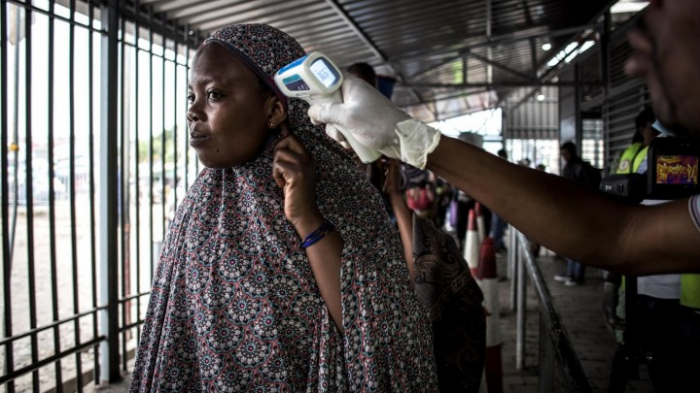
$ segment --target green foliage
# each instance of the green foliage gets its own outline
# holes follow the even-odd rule
[[[165,162],[174,162],[175,158],[174,156],[173,135],[173,130],[164,130],[165,140]],[[163,154],[163,134],[157,135],[152,136],[153,162],[160,162]],[[149,142],[146,138],[145,140],[139,140],[138,148],[139,156],[139,163],[149,162]],[[178,147],[178,155],[182,154],[182,148]]]

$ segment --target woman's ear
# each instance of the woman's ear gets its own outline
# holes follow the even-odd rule
[[[277,96],[273,95],[267,99],[266,104],[266,121],[268,128],[272,129],[277,128],[287,119],[287,113],[285,108],[283,104]]]

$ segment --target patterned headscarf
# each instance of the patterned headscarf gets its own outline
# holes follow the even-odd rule
[[[204,169],[188,192],[173,221],[162,249],[133,376],[131,391],[221,391],[309,391],[436,391],[437,387],[431,330],[427,310],[420,304],[412,288],[396,231],[390,224],[379,195],[365,179],[350,156],[318,127],[312,125],[306,115],[307,103],[291,98],[287,103],[290,130],[313,156],[317,169],[317,204],[323,216],[335,225],[344,241],[341,274],[341,294],[344,335],[340,335],[329,315],[294,227],[285,219],[283,191],[272,180],[272,153],[269,149],[241,166],[224,169]],[[275,91],[272,77],[278,69],[305,54],[300,45],[287,34],[264,24],[226,26],[212,35],[203,45],[221,44],[233,52]]]

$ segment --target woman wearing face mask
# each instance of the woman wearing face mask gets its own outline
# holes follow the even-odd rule
[[[309,121],[305,102],[285,98],[270,79],[278,69],[305,54],[299,44],[285,33],[265,25],[235,25],[217,31],[198,49],[192,69],[189,91],[190,141],[204,167],[176,214],[163,247],[134,370],[131,391],[291,391],[436,391],[437,381],[428,314],[416,298],[403,258],[400,242],[385,213],[380,196],[365,179],[348,154]]]

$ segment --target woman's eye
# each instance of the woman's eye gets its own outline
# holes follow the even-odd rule
[[[194,102],[195,98],[194,94],[188,94],[187,97],[187,101],[190,105],[191,104]]]
[[[222,97],[222,94],[220,94],[216,92],[211,91],[207,93],[207,99],[210,100],[214,100],[218,99]]]

